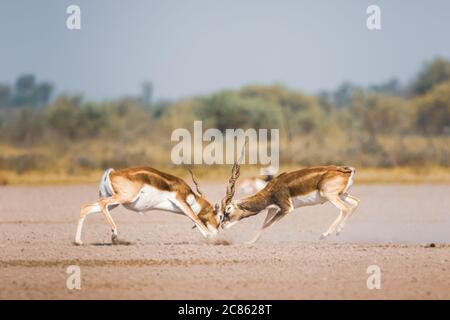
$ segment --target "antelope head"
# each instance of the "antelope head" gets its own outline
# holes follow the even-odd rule
[[[231,175],[226,189],[226,193],[225,197],[221,200],[220,211],[217,217],[220,219],[222,228],[226,229],[237,223],[243,216],[243,211],[238,205],[238,200],[233,200],[235,192],[235,186],[236,182],[240,175],[240,164],[244,154],[245,146],[244,144],[239,160],[233,164]],[[216,205],[217,209],[220,206]]]
[[[198,215],[199,218],[202,222],[213,234],[217,234],[218,230],[221,225],[222,218],[220,215],[218,203],[214,206],[206,199],[200,189],[199,184],[195,176],[192,171],[188,167],[187,171],[188,170],[191,175],[192,180],[196,188],[196,202],[200,205],[201,209]],[[193,228],[197,227],[194,224]]]

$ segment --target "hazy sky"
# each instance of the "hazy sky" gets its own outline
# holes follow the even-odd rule
[[[141,83],[146,80],[154,81],[156,98],[176,98],[206,93],[225,88],[237,88],[244,84],[281,82],[291,88],[313,93],[323,89],[332,89],[347,79],[362,85],[384,81],[394,76],[405,82],[415,75],[423,62],[438,56],[450,58],[450,1],[362,0],[323,1],[179,0],[175,1],[63,0],[1,0],[0,5],[0,82],[13,83],[18,74],[34,73],[38,79],[52,82],[58,92],[82,93],[90,99],[112,98],[140,92]],[[66,7],[71,4],[80,5],[82,13],[82,28],[79,32],[66,29]],[[366,9],[371,3],[381,6],[382,31],[369,31],[366,27]]]

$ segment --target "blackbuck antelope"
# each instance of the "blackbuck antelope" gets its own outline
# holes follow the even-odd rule
[[[151,210],[159,210],[182,214],[190,218],[205,238],[217,234],[223,215],[216,215],[218,211],[218,205],[214,207],[203,197],[193,173],[189,170],[198,193],[194,193],[187,183],[182,179],[149,167],[141,167],[118,170],[108,169],[103,175],[99,190],[99,200],[95,203],[82,206],[76,234],[75,243],[82,244],[81,235],[83,224],[87,215],[93,213],[101,213],[112,228],[112,244],[126,243],[117,238],[118,231],[117,227],[111,216],[110,210],[122,204],[126,208],[140,213]]]
[[[222,201],[220,209],[223,213],[221,226],[225,229],[230,227],[242,219],[253,216],[267,209],[267,215],[261,229],[249,243],[253,243],[257,241],[264,230],[298,207],[322,204],[329,201],[340,210],[339,216],[321,236],[322,239],[333,233],[339,234],[342,230],[347,219],[356,209],[359,203],[359,199],[349,195],[347,191],[353,183],[353,179],[355,172],[355,168],[344,166],[326,166],[312,167],[278,175],[272,180],[259,192],[243,199],[231,201],[234,195],[234,185],[239,176],[239,164],[235,163],[227,188],[226,196]]]

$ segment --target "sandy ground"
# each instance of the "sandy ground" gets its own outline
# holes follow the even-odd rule
[[[130,246],[110,246],[110,229],[100,215],[88,216],[83,235],[85,245],[80,247],[72,245],[80,205],[96,200],[97,187],[92,186],[0,187],[0,299],[110,299],[325,299],[362,299],[425,298],[450,299],[450,185],[356,185],[351,190],[352,194],[362,199],[361,205],[340,236],[319,241],[319,236],[337,216],[337,210],[329,204],[296,210],[278,224],[270,228],[255,245],[246,245],[241,242],[250,239],[262,223],[263,215],[248,219],[223,233],[222,238],[230,241],[231,245],[213,245],[205,242],[198,231],[191,229],[192,223],[183,216],[160,212],[150,212],[143,216],[120,208],[113,211],[120,237],[133,242]],[[81,290],[70,290],[66,288],[67,268],[70,264],[81,267]],[[369,290],[366,284],[370,264],[381,268],[381,289]],[[210,184],[203,187],[210,199],[219,200],[225,186]]]

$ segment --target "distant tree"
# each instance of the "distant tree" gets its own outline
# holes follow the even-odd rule
[[[11,101],[11,89],[9,85],[1,84],[0,85],[0,107],[5,107],[9,105]]]
[[[416,80],[412,84],[412,95],[421,95],[428,92],[434,87],[439,84],[450,80],[450,61],[440,58],[438,58],[433,61],[426,64],[420,72]]]
[[[389,134],[402,133],[407,129],[407,125],[410,120],[406,111],[405,101],[399,97],[386,96],[384,95],[365,92],[355,95],[352,100],[351,104],[349,108],[350,113],[348,114],[350,121],[359,126],[359,130],[368,133],[373,136],[380,134]]]
[[[17,93],[25,95],[32,95],[34,90],[35,84],[36,84],[35,77],[34,75],[29,74],[27,75],[23,75],[19,77],[16,81],[16,89]]]
[[[349,82],[344,82],[333,92],[332,96],[332,100],[335,105],[339,108],[344,106],[348,106],[351,102],[351,100],[354,94],[361,91],[361,88]]]
[[[283,120],[283,125],[287,133],[288,139],[290,139],[297,134],[301,134],[310,133],[321,127],[321,117],[324,116],[323,111],[318,101],[315,97],[305,95],[300,92],[291,91],[280,85],[266,86],[261,86],[255,85],[245,87],[238,93],[241,97],[257,99],[262,103],[270,103],[274,106],[279,106],[278,110],[273,112],[279,113]]]
[[[413,100],[413,104],[415,113],[415,124],[421,133],[430,134],[445,134],[450,132],[450,81],[449,81],[436,87],[428,93]]]
[[[74,139],[78,137],[81,132],[79,128],[80,124],[80,109],[77,105],[76,101],[70,97],[62,96],[57,99],[46,111],[46,121],[49,127],[55,131],[59,135],[70,139]]]
[[[142,103],[146,106],[150,106],[152,102],[153,89],[153,85],[151,82],[147,81],[142,84]]]
[[[51,84],[45,82],[38,84],[35,89],[35,93],[36,103],[39,106],[44,106],[48,104],[50,99],[53,88]]]
[[[44,124],[42,120],[42,112],[39,111],[32,108],[23,108],[20,110],[18,110],[19,116],[12,124],[9,129],[8,135],[9,135],[11,141],[16,145],[31,145],[38,141],[42,138],[44,131]]]
[[[14,92],[13,103],[14,106],[26,106],[24,105],[34,106],[36,102],[35,97],[35,87],[36,85],[35,76],[30,74],[26,74],[28,75],[23,75],[18,77],[16,81]]]
[[[161,100],[154,102],[152,106],[153,116],[156,118],[160,118],[168,108],[169,106],[173,104],[173,102],[169,100]]]
[[[107,121],[108,115],[102,107],[102,105],[97,105],[92,103],[88,103],[79,109],[81,110],[78,115],[78,128],[77,137],[86,137],[91,139],[97,137],[100,133],[103,128],[107,128]]]
[[[403,91],[399,81],[395,78],[393,78],[383,83],[379,84],[372,85],[368,87],[368,90],[371,91],[378,93],[381,93],[385,95],[398,96],[402,95],[402,91]]]
[[[18,77],[15,84],[14,89],[10,94],[11,96],[10,100],[12,106],[18,106],[16,107],[27,106],[33,107],[38,106],[44,106],[48,104],[50,99],[53,88],[51,84],[47,83],[48,82],[37,83],[34,75],[28,74]]]

